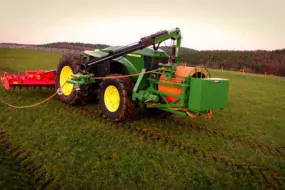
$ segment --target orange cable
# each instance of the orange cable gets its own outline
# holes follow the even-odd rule
[[[42,101],[41,102],[26,106],[15,106],[10,104],[6,102],[1,99],[0,98],[0,102],[1,102],[9,107],[14,108],[20,109],[24,108],[28,108],[35,107],[53,98],[57,93],[56,91],[55,93],[46,99]]]
[[[6,102],[1,99],[0,98],[0,102],[1,102],[9,107],[18,109],[29,108],[35,107],[46,102],[54,97],[57,93],[57,90],[56,92],[44,100],[40,102],[30,105],[26,106],[15,106],[10,104]],[[61,88],[67,83],[65,82]]]

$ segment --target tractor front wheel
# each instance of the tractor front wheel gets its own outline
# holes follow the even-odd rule
[[[76,74],[80,73],[80,68],[83,63],[84,59],[84,56],[79,54],[68,53],[68,54],[63,55],[58,64],[56,72],[56,89],[61,88],[61,93],[62,93],[59,97],[60,101],[61,101],[67,104],[76,105],[85,104],[90,97],[91,92],[89,91],[93,88],[86,86],[84,90],[88,91],[88,93],[82,91],[83,89],[79,90],[81,91],[76,91],[73,84],[70,84],[65,81],[70,78],[71,74]]]
[[[113,121],[119,122],[129,120],[132,118],[136,110],[136,102],[132,100],[132,92],[134,85],[133,81],[129,78],[106,78],[100,83],[99,104],[101,111],[105,117]],[[119,76],[123,76],[122,75],[116,74],[112,74],[111,77]]]

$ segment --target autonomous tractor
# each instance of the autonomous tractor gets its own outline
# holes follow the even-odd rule
[[[27,71],[23,74],[15,74],[9,75],[5,72],[1,78],[2,83],[7,91],[12,87],[41,87],[45,86],[50,87],[55,90],[56,95],[61,102],[76,106],[83,106],[87,104],[92,100],[96,100],[103,115],[108,119],[117,122],[130,120],[136,112],[139,104],[143,105],[145,109],[154,114],[166,113],[192,117],[201,116],[208,118],[212,117],[212,111],[226,108],[228,104],[229,79],[221,78],[212,78],[208,69],[203,66],[189,66],[180,64],[180,51],[182,35],[179,28],[159,31],[151,35],[143,37],[137,42],[124,46],[110,46],[103,49],[87,50],[80,53],[69,53],[63,54],[54,70],[44,71],[45,70],[31,71]],[[170,54],[159,48],[160,44],[167,40],[171,41]]]

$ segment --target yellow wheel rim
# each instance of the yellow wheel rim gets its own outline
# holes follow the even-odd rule
[[[110,112],[114,112],[119,108],[120,102],[120,96],[119,92],[115,86],[111,85],[107,87],[104,93],[104,102],[106,107]]]
[[[67,96],[70,95],[73,89],[73,84],[66,83],[65,82],[66,82],[67,79],[70,78],[71,74],[73,74],[73,72],[71,68],[72,67],[66,66],[64,66],[61,71],[60,74],[60,86],[63,94]],[[64,82],[66,84],[64,86]]]

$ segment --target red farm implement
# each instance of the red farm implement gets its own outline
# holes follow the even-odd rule
[[[28,90],[29,87],[40,88],[45,87],[50,88],[54,88],[55,86],[55,70],[47,71],[39,70],[37,71],[26,71],[23,75],[18,72],[18,74],[14,74],[10,75],[6,72],[1,76],[1,80],[2,84],[6,90],[9,90],[11,86],[15,89],[17,87],[21,88],[25,86]]]

